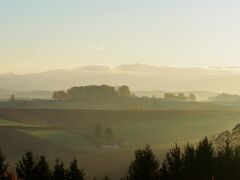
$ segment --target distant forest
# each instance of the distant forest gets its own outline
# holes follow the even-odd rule
[[[174,148],[170,149],[167,153],[164,161],[161,164],[148,144],[144,149],[139,149],[135,151],[135,159],[131,162],[125,175],[118,178],[122,180],[214,180],[212,179],[221,180],[240,180],[240,147],[235,147],[233,148],[228,140],[225,141],[225,145],[219,149],[214,148],[213,143],[206,137],[195,145],[187,144],[182,147],[177,144],[176,143]],[[6,156],[0,151],[0,180],[17,180],[15,179],[23,180],[82,180],[87,179],[84,169],[79,167],[77,159],[73,159],[68,168],[60,159],[56,159],[55,165],[51,168],[47,161],[46,156],[35,156],[31,151],[27,151],[16,164],[15,171],[9,171],[8,169],[9,165],[6,160]],[[95,180],[110,180],[111,178],[107,176],[102,177],[96,177]]]
[[[125,85],[115,87],[107,85],[99,85],[101,86],[93,85],[89,85],[91,86],[87,86],[73,87],[71,88],[66,91],[62,90],[56,91],[53,92],[53,96],[52,96],[54,100],[70,100],[89,99],[112,98],[117,97],[136,97],[134,93],[132,93],[129,87]],[[179,93],[176,95],[173,93],[165,93],[164,95],[164,99],[169,100],[185,100],[194,101],[196,100],[196,96],[192,93],[191,92],[189,96],[187,96],[183,93]],[[155,94],[154,96],[153,94],[152,98],[156,98]],[[143,98],[147,98],[149,97],[143,96]]]
[[[56,91],[53,94],[53,99],[58,100],[76,100],[80,99],[97,98],[101,98],[121,96],[130,97],[135,95],[131,92],[129,87],[124,85],[116,88],[112,86],[106,85],[96,86],[98,85],[90,85],[92,86],[87,86],[73,87],[67,90],[67,92],[63,91],[64,90]]]
[[[128,86],[124,85],[114,87],[109,85],[91,85],[87,86],[72,87],[66,90],[59,90],[52,92],[52,98],[46,99],[27,99],[29,100],[19,99],[13,94],[8,98],[10,99],[4,101],[0,101],[0,107],[9,108],[30,108],[53,109],[72,109],[95,110],[144,110],[185,109],[222,109],[231,108],[231,106],[226,106],[222,103],[212,103],[197,101],[198,99],[194,93],[172,92],[165,92],[162,97],[158,97],[153,94],[152,96],[136,96],[134,92]]]
[[[240,102],[240,95],[234,95],[223,93],[220,94],[214,97],[210,97],[209,99],[210,101],[223,102]]]

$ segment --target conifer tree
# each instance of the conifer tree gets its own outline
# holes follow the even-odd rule
[[[31,151],[28,151],[24,154],[26,155],[23,155],[21,160],[17,163],[16,170],[17,175],[19,179],[28,180],[33,180],[34,176],[34,169],[37,161],[37,157],[35,157]]]
[[[62,161],[61,163],[59,159],[56,159],[56,163],[53,170],[52,175],[52,180],[66,180],[66,170],[64,168],[64,164]]]
[[[84,170],[79,168],[78,165],[77,161],[75,158],[70,164],[70,166],[67,173],[67,180],[84,180],[84,176],[85,176]]]
[[[206,180],[211,179],[214,177],[215,161],[214,149],[211,140],[210,142],[206,136],[203,140],[198,143],[196,150],[196,175],[195,180]]]
[[[7,170],[9,165],[6,161],[6,157],[3,153],[1,149],[0,150],[0,179],[6,179],[8,175],[8,174]]]
[[[135,152],[135,160],[131,162],[130,167],[129,165],[128,171],[126,177],[127,180],[158,180],[159,178],[160,169],[159,166],[159,162],[149,145],[148,145],[144,148],[146,149],[140,149],[136,151]]]
[[[36,164],[34,170],[34,180],[50,180],[51,178],[51,171],[49,167],[49,165],[46,160],[45,156],[40,156],[37,163]]]
[[[183,179],[183,162],[181,150],[178,144],[175,144],[175,147],[172,149],[170,149],[166,156],[166,160],[165,160],[163,165],[160,171],[161,173],[161,179],[171,179],[169,180],[175,179],[179,180]]]

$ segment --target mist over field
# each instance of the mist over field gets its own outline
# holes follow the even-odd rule
[[[53,70],[40,73],[20,74],[22,75],[12,73],[8,74],[0,74],[0,83],[2,88],[13,90],[49,90],[66,89],[72,86],[79,86],[95,84],[97,85],[106,84],[115,86],[125,84],[135,91],[153,91],[157,90],[172,91],[197,91],[202,90],[220,93],[225,92],[225,93],[240,94],[240,89],[239,81],[240,75],[240,68],[236,67],[231,67],[219,68],[215,67],[211,68],[191,67],[187,68],[175,67],[163,67],[154,65],[142,64],[125,64],[127,65],[115,66],[94,65],[84,66],[74,69]]]
[[[195,1],[191,0],[123,0],[119,1],[109,0],[44,0],[38,1],[0,0],[0,180],[240,180],[240,174],[240,20],[240,1],[212,0]]]

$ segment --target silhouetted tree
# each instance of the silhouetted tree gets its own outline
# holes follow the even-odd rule
[[[97,139],[101,139],[103,135],[103,128],[101,124],[99,123],[98,123],[95,128],[94,132],[95,136]]]
[[[161,173],[161,179],[162,179],[166,178],[164,179],[175,180],[175,179],[179,180],[183,179],[183,160],[181,150],[178,144],[175,144],[175,147],[172,149],[170,149],[166,156],[166,160],[165,160],[163,165],[160,171]]]
[[[234,164],[233,167],[234,165],[233,171],[234,169],[234,173],[237,178],[234,179],[240,179],[240,146],[238,146],[234,148]]]
[[[34,171],[34,180],[50,180],[51,178],[51,171],[49,167],[49,165],[46,160],[45,156],[40,156],[38,161],[35,166]]]
[[[166,160],[164,160],[161,168],[160,169],[160,180],[170,180],[170,176],[168,168],[168,165]]]
[[[233,147],[230,144],[229,139],[227,139],[224,147],[221,151],[218,152],[216,163],[216,168],[215,179],[228,180],[228,179],[235,180],[240,179],[240,175],[239,170],[240,161],[234,161],[236,160]]]
[[[183,174],[184,180],[193,180],[195,177],[195,170],[196,172],[195,168],[196,164],[195,166],[196,158],[196,152],[194,147],[188,143],[187,144],[184,148],[183,161]]]
[[[196,149],[196,175],[195,179],[198,180],[208,180],[213,178],[214,177],[215,161],[214,150],[211,140],[210,142],[206,136],[202,141],[199,142]]]
[[[66,180],[66,170],[64,168],[64,164],[62,161],[61,163],[59,159],[57,159],[52,173],[52,180]]]
[[[105,130],[104,135],[105,140],[110,141],[114,140],[114,135],[112,129],[109,127],[108,126]]]
[[[26,155],[23,155],[21,160],[17,163],[16,170],[17,175],[19,179],[28,180],[33,180],[34,178],[34,169],[37,161],[37,157],[35,157],[31,151],[28,151],[24,154]]]
[[[6,161],[6,157],[3,153],[1,149],[0,150],[0,179],[7,179],[8,175],[6,174],[8,174],[7,169],[9,165]]]
[[[75,159],[71,162],[67,175],[67,180],[84,180],[84,178],[85,174],[83,169],[79,169],[78,167],[77,160]]]
[[[180,147],[177,145],[167,153],[166,158],[160,170],[160,179],[165,180],[209,180],[213,179],[220,180],[236,180],[240,179],[240,147],[233,148],[227,139],[226,143],[224,148],[220,150],[216,153],[212,145],[212,142],[205,137],[203,140],[201,140],[195,148],[192,145],[188,144],[184,147],[184,151],[182,154]]]
[[[155,180],[159,179],[160,168],[159,167],[159,162],[152,151],[152,150],[148,144],[145,148],[146,149],[140,149],[136,151],[135,152],[135,160],[131,162],[131,163],[128,169],[126,177],[127,180]]]

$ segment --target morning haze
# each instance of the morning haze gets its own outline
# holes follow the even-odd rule
[[[139,62],[146,64],[155,64],[161,66],[199,67],[226,66],[236,66],[240,65],[239,60],[240,54],[238,49],[240,40],[239,32],[240,26],[238,19],[240,14],[238,8],[240,5],[238,1],[225,2],[225,1],[205,0],[200,2],[184,0],[183,1],[167,0],[152,0],[147,3],[143,0],[135,0],[129,1],[125,0],[117,2],[107,0],[97,1],[99,0],[85,1],[72,0],[71,3],[67,3],[63,0],[54,0],[50,2],[46,0],[39,2],[33,1],[29,2],[27,1],[21,2],[17,0],[0,2],[0,19],[1,23],[0,34],[0,54],[1,64],[0,71],[6,73],[10,72],[21,73],[37,72],[55,69],[75,68],[81,65],[95,64],[116,66],[117,65]]]
[[[238,83],[240,76],[240,67],[227,67],[223,68],[219,67],[206,68],[196,67],[191,68],[163,67],[154,65],[134,63],[136,64],[129,64],[117,66],[109,66],[93,65],[83,66],[73,69],[65,69],[48,71],[40,73],[33,73],[21,75],[15,74],[4,74],[0,75],[0,83],[5,89],[16,90],[49,90],[66,89],[69,87],[78,85],[79,86],[95,84],[97,85],[106,84],[115,86],[123,84],[127,84],[135,91],[145,90],[152,91],[156,90],[175,91],[202,90],[220,93],[224,92],[226,93],[239,94],[240,92]]]
[[[240,180],[240,53],[240,10],[240,2],[236,0],[229,1],[221,0],[123,0],[119,1],[107,0],[45,0],[37,1],[1,0],[0,6],[0,180]]]

